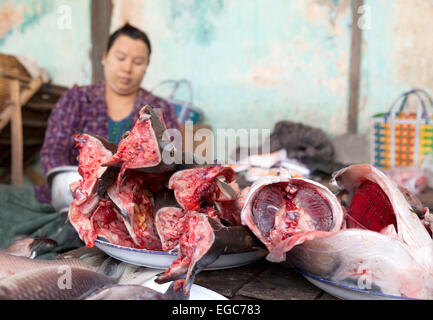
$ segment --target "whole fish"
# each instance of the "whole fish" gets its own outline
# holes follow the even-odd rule
[[[0,280],[0,300],[63,300],[80,299],[88,295],[97,289],[107,285],[116,284],[124,270],[125,265],[120,264],[111,277],[91,270],[63,265],[49,266],[26,271]]]
[[[270,176],[259,180],[252,185],[241,213],[242,223],[247,226],[266,246],[269,252],[266,259],[273,262],[281,262],[285,260],[287,252],[295,246],[312,239],[326,235],[326,232],[333,232],[341,230],[344,226],[344,213],[342,207],[333,193],[324,186],[311,180],[300,178]]]

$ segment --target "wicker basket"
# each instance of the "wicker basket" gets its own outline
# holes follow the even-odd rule
[[[30,75],[17,59],[13,55],[0,54],[0,71],[11,75],[30,78]],[[9,99],[9,84],[11,81],[11,79],[0,76],[0,113],[5,109],[6,103]]]

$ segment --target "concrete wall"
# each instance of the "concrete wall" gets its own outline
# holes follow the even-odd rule
[[[361,132],[367,132],[369,127],[369,118],[372,114],[388,110],[392,102],[402,93],[416,87],[425,89],[433,95],[433,43],[430,38],[433,31],[433,1],[417,0],[406,1],[366,0],[366,4],[371,7],[371,29],[363,30],[363,51],[360,111],[360,128]],[[433,113],[433,109],[429,107],[431,115]]]
[[[217,1],[168,1],[115,1],[112,24],[113,30],[127,21],[142,28],[149,33],[154,49],[150,67],[144,81],[145,87],[151,88],[162,80],[186,78],[190,80],[193,86],[195,105],[204,110],[209,123],[215,128],[271,128],[280,119],[289,119],[320,127],[333,134],[343,133],[346,128],[347,87],[350,41],[350,1],[327,1],[319,0],[293,1],[281,0],[263,1],[259,0]],[[179,98],[187,99],[187,90],[179,91]],[[156,91],[166,96],[169,88],[160,88]]]
[[[91,46],[90,41],[90,0],[32,0],[0,0],[0,52],[9,54],[30,56],[36,60],[39,66],[47,70],[54,83],[67,86],[75,84],[88,84],[91,80],[91,65],[89,54]]]

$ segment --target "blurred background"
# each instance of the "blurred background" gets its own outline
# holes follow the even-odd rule
[[[277,122],[284,120],[297,122],[323,130],[334,143],[337,160],[344,163],[370,162],[370,121],[374,114],[388,111],[391,104],[400,94],[413,88],[421,88],[429,92],[433,82],[433,42],[429,40],[433,25],[433,1],[419,0],[301,0],[182,0],[112,0],[34,0],[0,0],[0,53],[17,57],[23,56],[32,59],[51,86],[51,103],[55,102],[62,90],[75,84],[86,85],[102,79],[101,57],[109,34],[127,22],[147,32],[153,47],[150,64],[142,84],[144,88],[166,98],[173,93],[172,85],[159,85],[162,81],[186,79],[190,86],[179,86],[175,94],[178,99],[185,101],[202,113],[201,123],[215,130],[219,128],[266,128],[272,130]],[[36,130],[29,120],[38,118],[33,114],[24,119],[24,130]],[[41,115],[40,132],[47,117]],[[33,105],[44,105],[33,97]],[[45,104],[45,111],[49,110],[50,105]]]

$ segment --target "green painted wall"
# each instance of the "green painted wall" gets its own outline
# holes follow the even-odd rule
[[[128,21],[147,31],[153,44],[153,53],[148,71],[143,82],[144,87],[151,89],[164,80],[185,78],[192,82],[194,97],[194,104],[206,113],[206,122],[216,128],[272,128],[277,121],[284,119],[303,122],[323,129],[331,135],[346,133],[347,117],[351,15],[351,0],[171,0],[114,0],[111,31]],[[430,90],[433,80],[433,60],[432,56],[433,44],[429,39],[433,26],[433,6],[430,1],[416,0],[364,0],[370,11],[371,28],[363,30],[363,47],[359,126],[361,132],[368,133],[371,114],[386,110],[397,95],[413,87],[420,87]],[[0,0],[0,52],[33,56],[49,72],[54,82],[64,85],[89,84],[91,80],[90,48],[90,0],[18,0],[14,1]],[[59,25],[64,15],[65,6],[71,10],[71,28],[62,29]],[[156,89],[157,94],[168,96],[170,87]],[[181,89],[177,98],[188,99],[187,90]]]
[[[270,128],[281,119],[289,119],[320,127],[333,134],[345,133],[346,125],[347,86],[350,37],[350,1],[292,1],[282,0],[262,1],[258,0],[182,1],[167,0],[163,1],[115,1],[112,25],[113,30],[126,21],[130,21],[148,32],[155,49],[143,84],[150,89],[162,80],[186,78],[192,82],[194,94],[194,104],[204,110],[208,122],[215,128]],[[187,90],[179,91],[179,98],[187,99]],[[157,90],[164,95],[168,94],[168,87]]]
[[[0,52],[9,54],[30,56],[36,60],[39,66],[46,69],[54,83],[69,86],[76,84],[88,84],[91,80],[91,66],[89,54],[91,48],[90,41],[90,0],[77,0],[73,1],[63,0],[0,0],[0,18],[2,22],[0,26]]]

